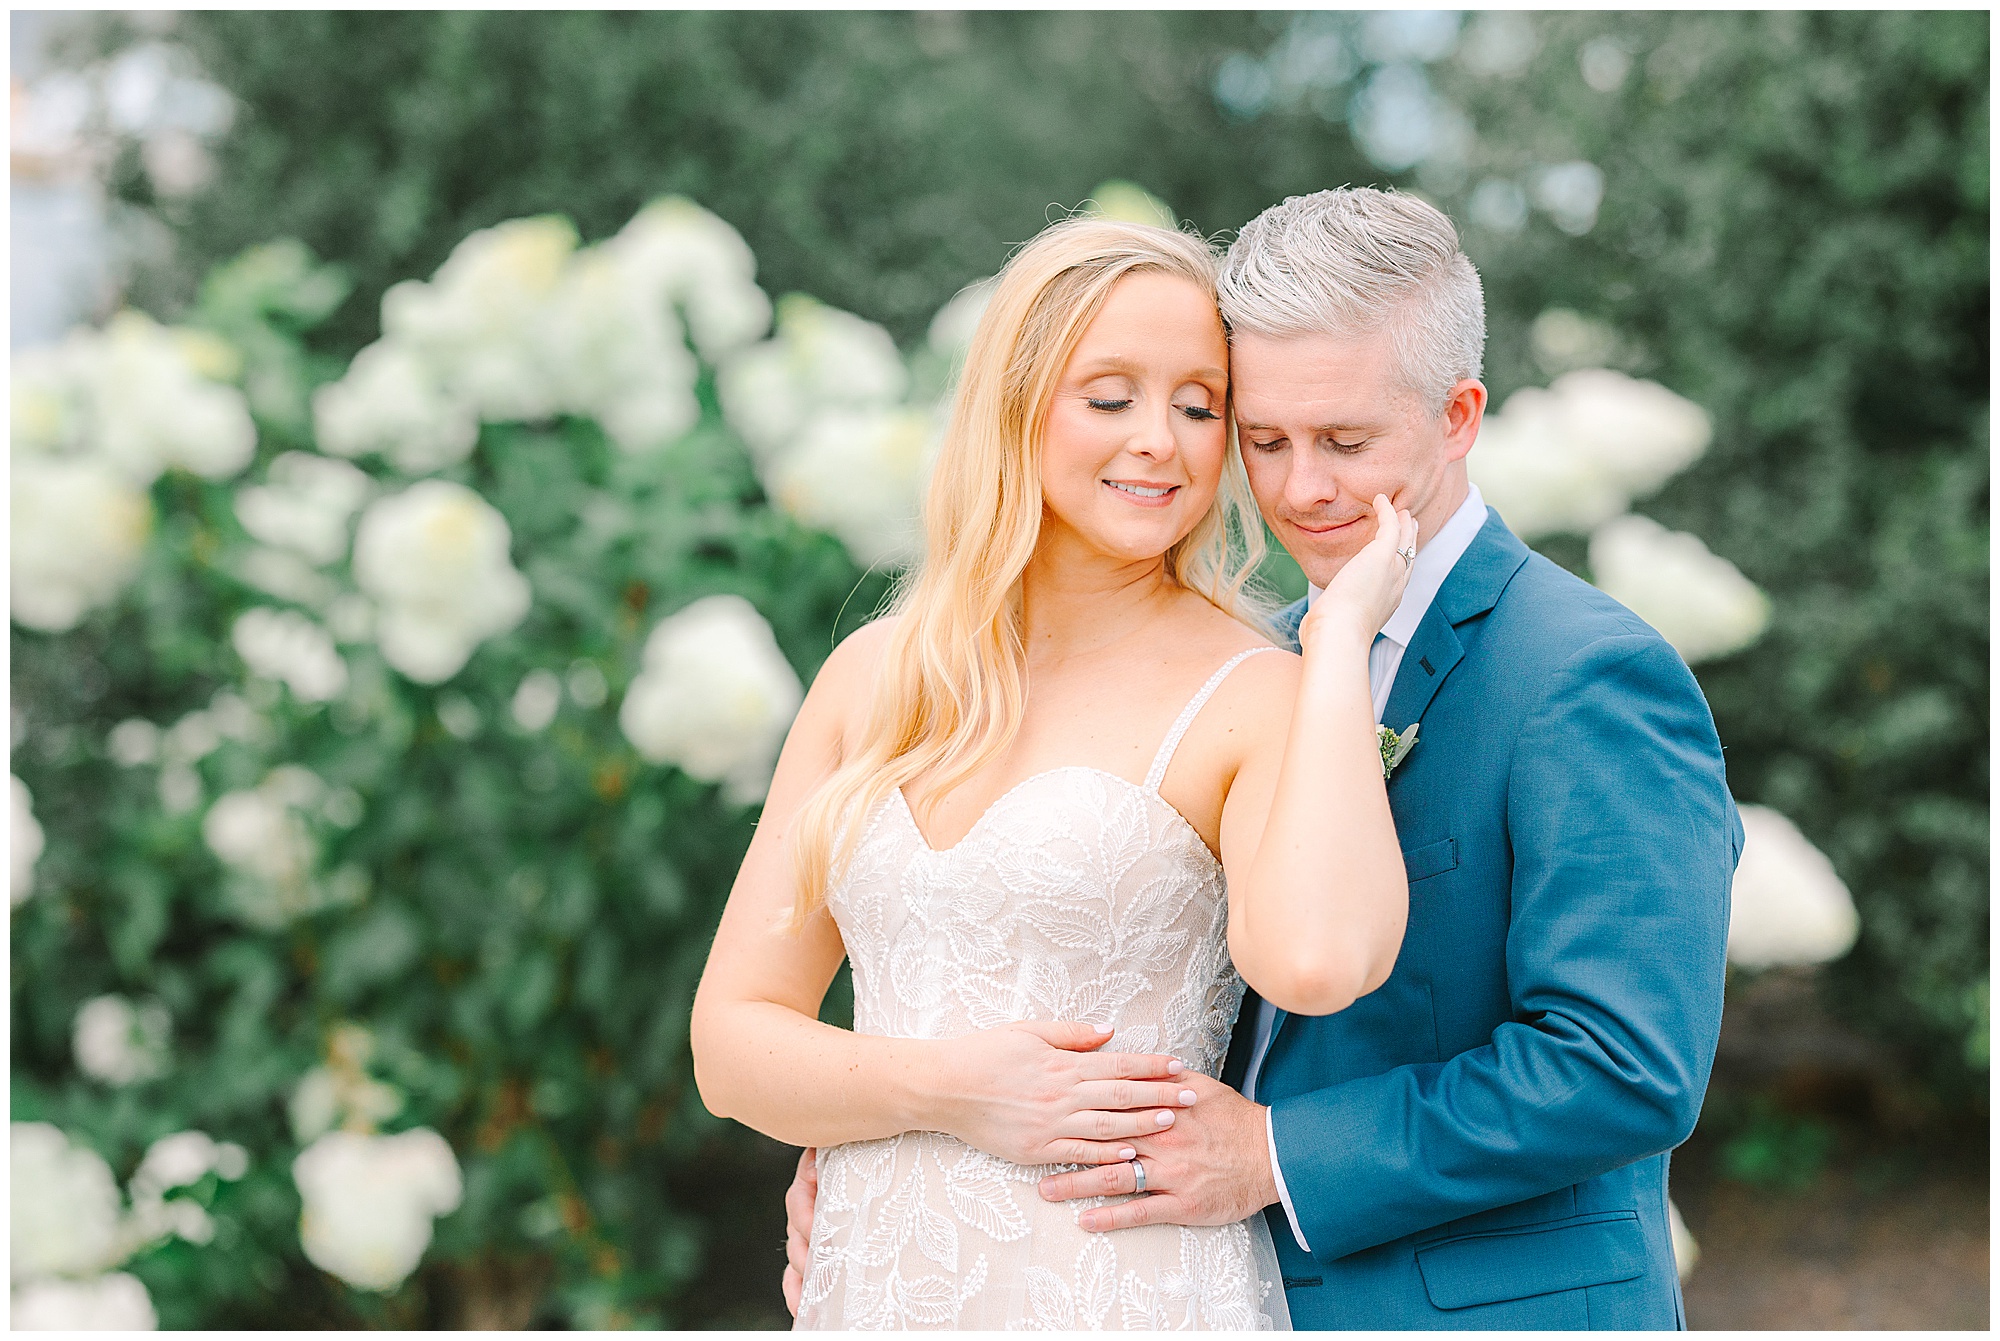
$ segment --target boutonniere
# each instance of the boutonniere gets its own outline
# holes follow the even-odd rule
[[[1419,724],[1413,722],[1401,733],[1378,723],[1377,729],[1384,781],[1388,780],[1396,767],[1406,758],[1417,742]]]

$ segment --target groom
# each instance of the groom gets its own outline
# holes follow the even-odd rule
[[[1222,1224],[1264,1211],[1277,1243],[1293,1326],[1303,1329],[1661,1329],[1685,1326],[1667,1213],[1667,1153],[1693,1130],[1719,1033],[1730,881],[1742,840],[1712,719],[1692,675],[1672,648],[1628,610],[1525,547],[1470,487],[1465,466],[1483,411],[1484,306],[1478,279],[1445,216],[1410,196],[1347,188],[1288,200],[1250,222],[1229,252],[1221,284],[1243,458],[1265,519],[1318,592],[1371,537],[1370,500],[1380,491],[1420,521],[1420,544],[1405,597],[1370,653],[1377,718],[1418,741],[1387,785],[1410,886],[1408,931],[1392,976],[1381,988],[1332,1017],[1293,1017],[1246,997],[1222,1083],[1190,1075],[1199,1098],[1166,1133],[1135,1140],[1149,1195],[1082,1211],[1084,1226],[1111,1232],[1149,1223]],[[1049,1200],[1134,1192],[1133,1166],[1115,1163],[1044,1180]],[[788,1199],[799,1234],[811,1192],[803,1178]],[[1283,612],[1293,639],[1313,597]]]

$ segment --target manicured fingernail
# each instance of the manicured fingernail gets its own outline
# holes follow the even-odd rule
[[[1159,1126],[1164,1127],[1169,1126],[1175,1121],[1175,1115],[1170,1111],[1161,1111],[1156,1116],[1156,1120]]]
[[[1136,1150],[1130,1147],[1123,1147],[1119,1152],[1119,1159],[1122,1161],[1130,1161],[1137,1158],[1137,1154]]]
[[[1196,1091],[1185,1089],[1179,1092],[1179,1102],[1185,1105],[1192,1105],[1198,1098]]]
[[[1167,1070],[1170,1075],[1177,1075],[1182,1073],[1186,1069],[1184,1063],[1177,1059],[1170,1059],[1167,1065]]]
[[[1094,1032],[1103,1035],[1109,1035],[1114,1032],[1113,1027],[1108,1025],[1094,1026]]]

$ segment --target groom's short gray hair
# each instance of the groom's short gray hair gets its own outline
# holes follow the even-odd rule
[[[1456,229],[1443,213],[1411,195],[1368,188],[1341,188],[1292,197],[1264,211],[1244,227],[1229,250],[1219,278],[1219,305],[1232,330],[1282,338],[1301,335],[1365,336],[1388,330],[1404,379],[1433,415],[1441,412],[1452,384],[1481,374],[1485,338],[1485,311],[1479,275],[1460,247]]]

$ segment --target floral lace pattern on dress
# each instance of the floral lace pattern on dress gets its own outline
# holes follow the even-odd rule
[[[931,849],[900,792],[877,807],[828,903],[852,965],[857,1033],[941,1040],[1021,1020],[1072,1020],[1116,1027],[1106,1050],[1168,1053],[1211,1076],[1219,1073],[1245,987],[1227,957],[1225,886],[1221,867],[1194,830],[1157,792],[1174,750],[1195,715],[1229,671],[1259,648],[1240,654],[1218,670],[1177,719],[1142,785],[1089,766],[1065,766],[1031,776],[998,799],[956,845]],[[1040,1178],[1076,1165],[1018,1166],[937,1133],[920,1132],[821,1150],[819,1192],[799,1328],[1164,1329],[1270,1329],[1284,1308],[1263,1218],[1212,1227],[1148,1226],[1099,1235],[1076,1225],[1083,1209],[1124,1198],[1045,1203],[1035,1189]]]

